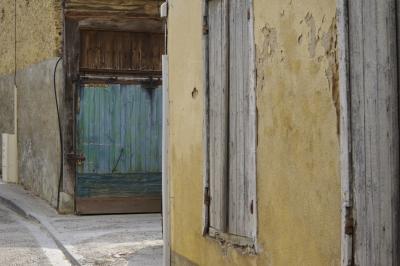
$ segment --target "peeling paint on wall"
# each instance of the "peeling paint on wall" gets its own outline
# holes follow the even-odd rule
[[[307,14],[304,19],[306,23],[309,28],[308,37],[309,42],[308,43],[308,50],[311,57],[315,57],[316,52],[316,48],[319,38],[318,40],[318,36],[316,33],[316,28],[315,21],[312,15],[313,14],[308,13]]]
[[[337,131],[338,137],[340,132],[340,113],[339,90],[339,67],[337,53],[338,53],[337,48],[337,30],[336,21],[337,21],[336,16],[332,19],[332,21],[328,31],[322,35],[322,44],[325,50],[325,56],[328,61],[328,66],[325,71],[327,80],[329,84],[329,88],[332,94],[332,100],[334,104],[336,109],[337,121]]]
[[[340,259],[340,168],[339,157],[337,81],[338,77],[336,56],[336,2],[328,0],[254,0],[257,82],[258,137],[257,160],[258,226],[258,254],[254,256],[244,256],[232,248],[222,248],[217,242],[202,237],[202,210],[203,146],[202,129],[203,99],[193,100],[187,88],[202,88],[202,50],[200,45],[202,36],[201,1],[172,0],[169,12],[169,61],[170,87],[175,88],[170,93],[170,163],[171,189],[172,249],[194,263],[204,265],[340,265]]]
[[[260,194],[259,203],[262,210],[259,215],[267,236],[259,241],[260,248],[267,251],[270,265],[320,265],[339,264],[340,256],[340,193],[338,124],[339,118],[337,53],[336,42],[336,7],[327,2],[301,1],[280,2],[277,7],[267,9],[261,1],[255,1],[256,28],[273,28],[276,33],[274,50],[281,51],[281,56],[270,56],[266,50],[271,37],[261,30],[256,32],[256,43],[262,43],[257,49],[257,67],[258,79],[257,85],[258,107],[260,116],[259,123],[258,173],[263,176],[257,182],[264,192]],[[292,249],[291,245],[299,247],[303,242],[314,243],[300,249]],[[279,10],[285,10],[279,17],[272,15]],[[267,15],[261,12],[268,9]],[[285,252],[281,253],[284,246]]]
[[[258,48],[258,53],[259,55],[257,65],[257,84],[263,84],[265,79],[265,75],[264,71],[258,71],[260,70],[264,70],[268,63],[272,62],[272,59],[275,54],[275,53],[278,48],[277,37],[277,33],[275,28],[271,28],[268,24],[265,24],[261,30],[263,37],[263,41],[261,46],[259,47],[255,46]],[[263,86],[259,88],[262,90]]]

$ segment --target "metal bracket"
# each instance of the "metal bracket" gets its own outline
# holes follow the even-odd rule
[[[86,159],[84,155],[82,154],[70,153],[66,155],[67,159],[67,160],[72,161],[76,164],[80,165],[84,164],[83,163]]]
[[[353,216],[352,207],[351,206],[347,206],[346,208],[345,221],[345,230],[344,230],[346,235],[353,235],[354,229],[354,220]]]
[[[168,16],[168,2],[163,2],[165,3],[161,4],[160,9],[160,17],[163,18],[167,18]]]
[[[209,191],[209,189],[207,186],[204,191],[204,204],[208,206],[210,205],[211,199]]]
[[[209,32],[208,19],[206,16],[204,16],[203,21],[203,28],[202,26],[203,35],[208,35]]]

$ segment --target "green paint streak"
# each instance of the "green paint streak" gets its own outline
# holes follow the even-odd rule
[[[160,87],[150,91],[139,86],[127,85],[111,85],[106,87],[82,87],[80,93],[80,110],[77,116],[77,152],[85,155],[86,159],[83,165],[77,167],[77,191],[87,191],[88,188],[110,186],[116,194],[118,190],[122,191],[129,186],[129,179],[135,184],[132,180],[132,176],[161,172],[161,163],[162,91]],[[161,174],[152,175],[151,180],[132,190],[136,195],[140,191],[146,192],[146,186],[154,188],[158,187],[161,194]],[[118,175],[118,180],[126,176],[126,182],[116,182],[115,175]],[[115,183],[109,182],[114,179]],[[105,191],[103,188],[98,191]],[[110,180],[106,181],[108,176]]]

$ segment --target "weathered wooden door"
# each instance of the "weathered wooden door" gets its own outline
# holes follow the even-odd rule
[[[87,84],[80,87],[77,107],[76,132],[76,152],[86,158],[76,166],[76,212],[82,214],[105,213],[134,213],[161,212],[161,156],[162,108],[162,92],[161,87],[145,87],[141,85],[123,85]]]
[[[351,183],[354,230],[346,230],[348,235],[352,235],[353,241],[352,245],[353,256],[346,261],[345,265],[380,266],[390,266],[399,265],[399,227],[400,223],[399,211],[399,100],[398,80],[399,76],[398,57],[398,44],[396,0],[353,0],[348,2],[349,26],[349,58],[350,88],[349,93],[350,125]]]

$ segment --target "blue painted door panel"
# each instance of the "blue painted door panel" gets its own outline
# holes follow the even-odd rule
[[[77,120],[77,153],[83,154],[86,158],[82,165],[77,165],[76,194],[78,198],[109,197],[132,197],[161,196],[161,170],[162,90],[160,86],[149,90],[139,85],[116,85],[86,85],[81,87],[80,92]]]

